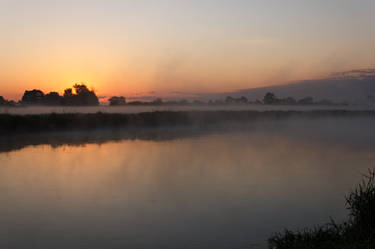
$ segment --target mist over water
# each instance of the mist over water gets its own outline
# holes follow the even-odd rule
[[[97,139],[90,133],[91,139],[69,144],[65,139],[53,146],[47,142],[36,142],[37,146],[28,146],[12,151],[0,154],[0,218],[0,248],[81,248],[85,249],[114,248],[203,248],[264,248],[268,237],[284,228],[297,229],[326,223],[330,216],[338,221],[344,220],[347,214],[344,204],[344,196],[361,178],[361,174],[375,165],[375,151],[374,118],[363,118],[347,119],[328,118],[316,120],[297,119],[284,121],[252,124],[224,129],[198,130],[171,130],[169,136],[164,136],[167,131],[159,130],[146,137],[115,139],[105,133],[96,132]]]
[[[229,111],[243,111],[247,110],[262,111],[276,110],[285,111],[289,111],[294,110],[298,111],[321,110],[375,110],[375,105],[361,105],[343,106],[337,105],[323,106],[319,105],[317,106],[313,105],[309,106],[297,105],[289,106],[291,105],[257,105],[194,105],[180,106],[166,105],[156,106],[158,105],[150,106],[91,106],[87,107],[63,106],[41,106],[19,107],[0,107],[0,114],[4,113],[20,115],[37,114],[62,113],[95,113],[99,112],[106,113],[135,113],[159,111],[216,111],[220,110]]]

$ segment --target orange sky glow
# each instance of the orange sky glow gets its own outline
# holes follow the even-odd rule
[[[360,5],[352,1],[306,1],[288,0],[286,5],[278,1],[208,1],[173,1],[169,0],[153,1],[88,1],[84,0],[63,2],[38,0],[34,1],[5,1],[0,9],[0,31],[2,35],[0,42],[0,95],[16,100],[20,98],[25,90],[40,89],[45,92],[54,91],[62,92],[77,82],[83,82],[100,96],[122,95],[128,97],[146,96],[177,97],[189,96],[195,93],[216,93],[283,83],[326,76],[332,72],[375,67],[375,31],[373,27],[375,2],[364,0]]]

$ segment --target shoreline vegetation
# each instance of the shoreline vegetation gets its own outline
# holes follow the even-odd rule
[[[308,119],[331,118],[351,118],[366,117],[375,118],[375,111],[321,110],[311,111],[160,111],[137,113],[122,114],[114,113],[75,113],[59,114],[55,113],[45,114],[26,115],[0,114],[0,134],[5,134],[9,135],[14,134],[65,131],[82,131],[108,129],[123,130],[135,128],[156,128],[169,127],[190,126],[204,127],[221,124],[228,124],[232,123],[245,124],[258,121],[273,121],[286,120],[292,118]]]
[[[212,99],[205,101],[196,99],[191,101],[184,99],[163,101],[161,98],[156,97],[151,101],[133,101],[127,102],[125,96],[113,96],[108,99],[108,106],[158,106],[162,105],[171,106],[202,105],[268,105],[292,105],[309,106],[313,105],[318,106],[346,106],[349,104],[345,102],[337,103],[327,99],[323,99],[316,101],[312,96],[305,97],[300,99],[296,99],[292,97],[280,98],[271,92],[267,92],[262,100],[250,100],[244,96],[237,98],[228,96],[224,99]],[[57,92],[50,92],[46,94],[42,91],[38,89],[30,90],[25,91],[21,100],[17,101],[7,100],[2,96],[0,96],[0,106],[20,107],[31,106],[99,106],[100,104],[99,98],[96,94],[94,89],[89,89],[84,83],[72,85],[74,87],[65,89],[62,96]]]
[[[370,249],[375,248],[375,168],[364,175],[361,183],[346,196],[346,207],[349,211],[349,216],[346,222],[339,224],[332,220],[328,223],[319,227],[294,232],[286,229],[283,233],[279,233],[269,238],[268,243],[270,249],[353,249]]]

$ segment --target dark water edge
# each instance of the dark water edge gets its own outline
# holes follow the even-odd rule
[[[182,111],[174,112],[170,111],[156,112],[150,112],[131,114],[118,114],[104,113],[86,114],[80,113],[62,114],[50,113],[52,114],[24,115],[0,114],[0,134],[38,133],[39,132],[70,131],[80,131],[104,129],[111,129],[148,128],[187,126],[197,126],[204,127],[209,125],[229,123],[247,123],[257,121],[273,121],[286,120],[294,118],[307,119],[340,118],[375,117],[375,111],[359,111],[337,110],[317,110],[315,111],[212,111]]]
[[[134,128],[125,130],[101,129],[95,130],[44,132],[34,133],[12,134],[3,135],[0,141],[0,152],[9,152],[22,149],[29,146],[48,145],[54,148],[66,145],[71,146],[83,146],[87,144],[104,144],[110,142],[120,142],[126,140],[166,141],[191,137],[207,135],[220,132],[230,132],[226,129],[217,127],[209,129],[202,129],[195,127],[179,127],[172,129],[160,128],[154,129],[150,128],[138,129]]]
[[[58,114],[54,113],[48,114],[24,115],[0,114],[0,152],[8,152],[30,146],[47,144],[56,147],[64,145],[73,145],[77,146],[94,143],[99,144],[108,142],[137,139],[142,140],[162,141],[220,133],[254,131],[258,130],[275,133],[285,132],[290,136],[303,136],[308,139],[315,139],[319,137],[327,137],[336,141],[340,140],[347,141],[347,136],[352,136],[353,140],[358,140],[359,145],[363,144],[371,135],[371,127],[375,120],[375,111],[320,110],[318,111],[205,111],[154,112],[131,114],[117,114],[105,113],[85,114],[81,113],[67,114]]]

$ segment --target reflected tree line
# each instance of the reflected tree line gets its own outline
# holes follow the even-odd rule
[[[277,97],[273,92],[267,92],[262,100],[251,101],[247,97],[243,96],[237,98],[228,96],[223,100],[208,100],[210,101],[195,100],[189,101],[185,99],[170,101],[164,101],[160,98],[156,98],[152,101],[145,102],[143,101],[135,101],[127,102],[125,96],[111,96],[108,100],[110,106],[137,105],[244,105],[248,104],[271,105],[348,105],[345,103],[335,103],[329,100],[324,100],[316,101],[311,97],[296,99],[292,97],[282,98]],[[21,100],[17,102],[6,100],[4,97],[0,96],[0,106],[34,106],[38,105],[51,106],[99,106],[99,99],[94,90],[90,90],[86,85],[81,83],[82,84],[76,84],[71,88],[65,89],[62,96],[57,92],[50,92],[46,94],[42,91],[37,89],[25,91]]]

